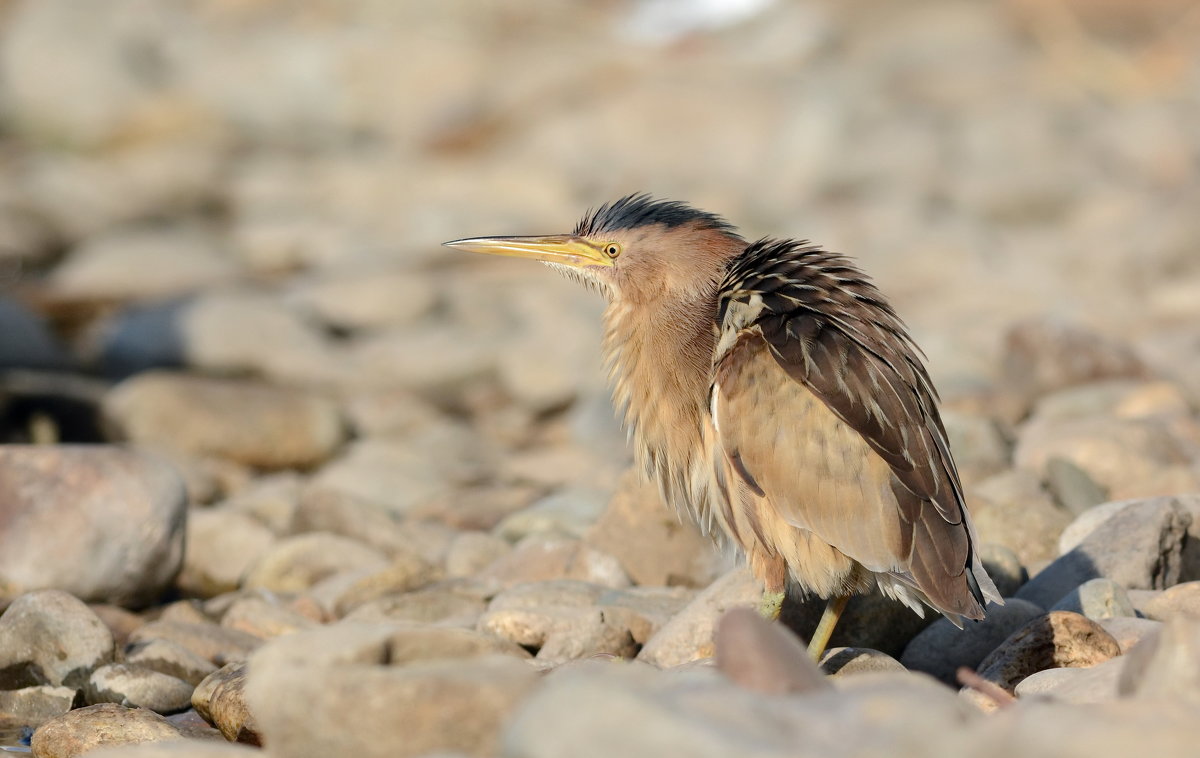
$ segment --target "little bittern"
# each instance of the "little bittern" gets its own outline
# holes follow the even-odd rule
[[[765,239],[749,244],[723,218],[677,203],[634,194],[587,214],[570,235],[460,239],[446,244],[463,250],[536,259],[601,290],[607,297],[604,347],[617,406],[622,409],[641,463],[658,484],[665,500],[744,552],[752,572],[764,583],[763,615],[777,617],[786,591],[794,586],[829,600],[809,650],[818,659],[849,596],[876,588],[922,615],[923,602],[961,626],[961,618],[982,619],[987,600],[1001,601],[976,552],[976,541],[932,385],[918,350],[890,304],[849,259],[804,242]]]

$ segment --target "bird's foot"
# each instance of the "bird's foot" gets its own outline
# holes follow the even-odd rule
[[[782,591],[776,592],[768,591],[764,591],[758,607],[758,611],[762,617],[769,621],[774,621],[778,619],[780,615],[784,598],[786,593]]]

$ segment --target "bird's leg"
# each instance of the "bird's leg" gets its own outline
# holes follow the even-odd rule
[[[759,614],[769,621],[774,621],[779,618],[786,592],[782,590],[774,591],[769,588],[764,591],[758,607]]]
[[[838,595],[829,599],[817,626],[808,645],[808,651],[813,660],[819,663],[836,625],[848,602],[850,595]]]

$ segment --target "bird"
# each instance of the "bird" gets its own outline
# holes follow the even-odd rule
[[[828,601],[807,650],[818,662],[850,596],[878,590],[923,616],[926,605],[962,627],[963,619],[981,620],[988,602],[1004,603],[984,567],[932,383],[920,351],[893,307],[850,258],[805,241],[766,237],[750,243],[722,216],[638,192],[588,211],[570,234],[463,238],[443,244],[464,251],[536,260],[605,295],[603,352],[615,405],[628,430],[636,459],[668,503],[718,541],[739,551],[764,589],[759,610],[766,619],[777,620],[787,594],[816,595]]]

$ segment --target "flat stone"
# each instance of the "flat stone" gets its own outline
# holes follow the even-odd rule
[[[245,694],[247,666],[245,662],[229,663],[211,674],[196,687],[190,702],[201,717],[218,729],[226,740],[253,745],[262,745],[261,732],[254,714],[247,704]]]
[[[1118,697],[1118,685],[1125,662],[1124,657],[1116,657],[1087,668],[1053,668],[1033,673],[1021,681],[1015,688],[1015,694],[1018,698],[1035,697],[1047,697],[1059,702],[1082,704],[1113,701]]]
[[[742,688],[766,694],[777,694],[820,691],[830,686],[819,668],[813,663],[806,650],[797,637],[781,625],[767,622],[755,610],[747,608],[733,608],[725,613],[718,622],[716,633],[716,667],[733,682]]]
[[[337,406],[321,396],[303,390],[274,386],[251,380],[220,379],[150,371],[133,377],[115,386],[103,403],[105,415],[132,442],[200,456],[213,456],[260,468],[308,467],[330,458],[341,444],[346,433]]]
[[[1050,610],[1070,611],[1081,614],[1093,620],[1099,620],[1118,616],[1131,617],[1135,616],[1136,612],[1128,594],[1122,586],[1107,578],[1097,578],[1085,582],[1058,601]]]
[[[83,603],[69,594],[56,590],[42,590],[17,597],[0,618],[0,689],[16,689],[39,685],[82,687],[92,672],[113,659],[114,645],[112,634],[100,619]]]
[[[213,663],[183,646],[165,639],[157,638],[130,645],[124,652],[124,662],[135,665],[140,668],[158,672],[187,682],[194,687],[218,668]],[[121,702],[114,700],[109,700],[105,702]],[[151,709],[165,712],[156,708]]]
[[[33,754],[36,758],[74,758],[98,747],[123,745],[183,739],[180,731],[158,714],[144,708],[128,708],[117,704],[105,703],[77,709],[46,722],[34,732],[31,742]]]
[[[359,541],[326,532],[310,532],[280,540],[273,545],[248,572],[243,583],[246,588],[260,588],[275,592],[301,592],[332,575],[349,571],[361,571],[366,572],[383,570],[389,562],[382,553]]]
[[[1035,618],[1012,634],[979,664],[978,670],[981,677],[996,684],[1011,693],[1020,682],[1033,673],[1047,669],[1072,667],[1087,668],[1122,654],[1117,641],[1096,622],[1078,614],[1065,611],[1054,611]]]
[[[899,661],[908,669],[927,673],[947,684],[956,684],[956,671],[961,667],[975,668],[1012,634],[1032,620],[1044,614],[1044,610],[1035,604],[1017,599],[1008,599],[1004,606],[989,605],[984,620],[977,622],[966,622],[961,630],[944,618],[939,618],[917,635],[905,648]]]
[[[119,663],[102,666],[93,671],[84,688],[85,697],[90,704],[115,703],[131,707],[145,708],[160,713],[173,713],[183,711],[190,707],[194,686],[180,679],[136,664]]]
[[[761,598],[762,587],[745,568],[732,570],[702,591],[679,613],[646,642],[637,659],[658,667],[678,666],[697,659],[711,657],[715,650],[713,643],[717,620],[728,610],[737,606],[755,607]]]
[[[77,690],[69,687],[42,685],[13,689],[0,690],[0,723],[8,725],[17,724],[23,726],[35,727],[51,719],[66,713],[72,708],[77,695]]]
[[[585,542],[615,557],[636,585],[680,585],[699,588],[710,585],[723,570],[722,561],[711,540],[701,534],[692,523],[683,521],[663,503],[655,485],[645,482],[636,471],[630,470],[623,475],[608,506],[585,537]]]
[[[253,517],[229,508],[204,508],[191,510],[186,537],[183,568],[177,581],[179,588],[191,596],[210,597],[237,589],[246,573],[275,542],[275,535],[270,529]]]
[[[170,641],[187,649],[198,656],[218,666],[222,666],[230,662],[244,660],[262,641],[258,638],[241,631],[224,628],[214,623],[159,620],[146,624],[130,635],[130,642],[135,644],[160,639]]]
[[[182,562],[186,497],[182,480],[171,466],[155,456],[110,446],[39,446],[5,445],[0,450],[0,592],[11,597],[26,591],[47,588],[62,589],[83,600],[137,606],[157,599],[176,575]]]
[[[1171,499],[1151,499],[1115,511],[1069,552],[1059,557],[1022,587],[1017,596],[1048,608],[1085,581],[1100,577],[1108,578],[1129,589],[1159,589],[1178,583],[1182,564],[1182,545],[1193,517]]]

